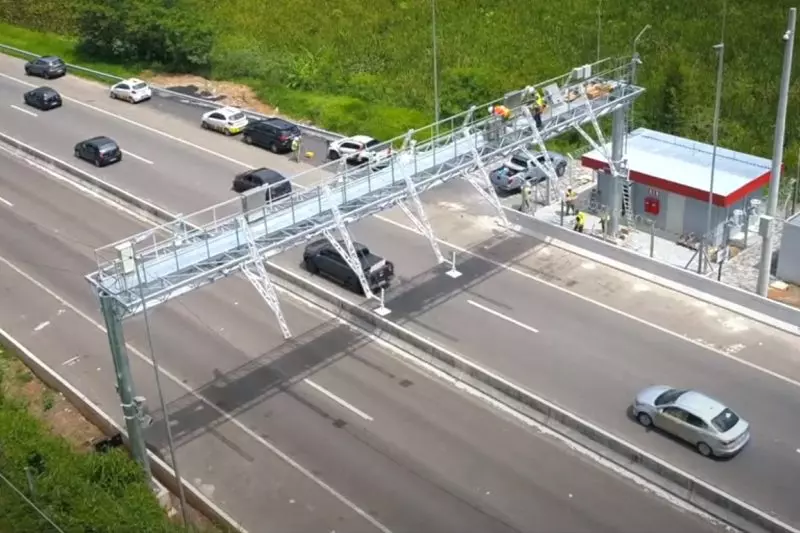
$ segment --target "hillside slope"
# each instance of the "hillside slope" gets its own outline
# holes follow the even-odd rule
[[[169,3],[185,13],[201,14],[214,29],[211,74],[217,78],[246,79],[271,104],[329,127],[349,130],[364,129],[385,137],[432,118],[432,106],[430,0],[224,0],[174,0]],[[443,113],[454,113],[515,88],[547,79],[596,58],[598,0],[438,0],[438,29]],[[716,56],[711,47],[720,40],[722,0],[703,2],[680,0],[619,0],[602,4],[601,56],[630,54],[632,39],[646,23],[653,25],[638,46],[643,59],[639,80],[649,91],[637,108],[637,123],[702,140],[709,140],[713,110]],[[792,4],[789,0],[729,0],[721,142],[728,146],[770,157],[787,11]],[[76,18],[85,0],[0,0],[0,21],[67,34],[78,32]],[[793,166],[800,143],[800,126],[794,119],[800,111],[800,85],[793,83],[787,132],[787,161]]]

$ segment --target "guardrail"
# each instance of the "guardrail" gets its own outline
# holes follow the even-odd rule
[[[760,510],[607,432],[574,414],[488,370],[376,314],[370,309],[359,306],[274,264],[267,264],[268,270],[291,291],[301,290],[329,303],[359,320],[371,326],[379,337],[389,336],[407,343],[431,357],[431,362],[460,380],[466,375],[491,389],[502,403],[508,397],[543,414],[546,418],[545,424],[557,424],[575,431],[594,442],[624,457],[632,464],[641,466],[672,485],[666,484],[663,488],[678,497],[694,504],[724,521],[734,524],[739,521],[745,521],[772,533],[800,533],[800,530]],[[123,201],[144,210],[165,222],[177,222],[177,216],[104,182],[72,166],[0,133],[0,141],[11,140],[10,144],[116,196]],[[612,250],[625,251],[598,241],[597,245],[603,245]],[[547,227],[551,226],[530,217],[530,219]],[[556,231],[563,228],[551,227]],[[674,485],[681,489],[676,492]]]
[[[128,444],[127,434],[113,419],[51,368],[8,333],[0,328],[0,343],[17,357],[43,382],[52,389],[62,394],[82,415],[99,429],[108,437],[122,435],[124,443]],[[148,448],[148,453],[153,477],[173,494],[178,494],[178,483],[182,483],[187,503],[213,522],[229,531],[241,533],[248,532],[230,516],[217,506],[194,486],[183,479],[177,480],[173,469]]]
[[[220,108],[224,105],[212,101],[185,94],[155,85],[150,84],[153,91],[174,98],[189,100],[208,108]],[[329,141],[333,141],[346,137],[343,135],[313,126],[300,123],[295,123],[305,134],[319,137]],[[68,68],[100,79],[109,80],[116,83],[125,79],[112,74],[99,71],[78,65],[67,63]],[[42,55],[0,43],[0,52],[25,58],[38,58]],[[259,119],[263,119],[276,118],[272,115],[267,115],[247,109],[241,108],[246,115]]]
[[[545,420],[540,422],[563,434],[565,428],[575,431],[584,437],[624,458],[632,465],[643,467],[668,483],[657,483],[665,490],[727,523],[740,527],[742,521],[772,533],[800,533],[799,530],[694,476],[636,447],[632,444],[610,433],[501,376],[483,368],[457,353],[450,351],[379,315],[369,308],[360,306],[281,267],[270,263],[267,268],[278,284],[290,292],[297,292],[297,287],[309,295],[333,304],[337,313],[344,312],[367,325],[367,330],[379,337],[402,341],[430,357],[427,361],[462,382],[465,375],[490,389],[490,394],[505,405],[510,398],[544,415]],[[605,458],[624,468],[631,467],[606,454]]]

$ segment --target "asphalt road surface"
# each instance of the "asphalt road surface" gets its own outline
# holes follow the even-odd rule
[[[250,286],[235,277],[155,311],[149,316],[155,353],[167,375],[165,390],[182,473],[252,531],[262,531],[265,523],[280,531],[557,531],[712,531],[715,527],[698,517],[678,509],[516,421],[396,360],[374,344],[311,309],[284,298],[284,308],[296,338],[284,343],[271,316]],[[140,220],[0,151],[0,288],[4,304],[0,310],[0,324],[119,420],[110,360],[94,297],[82,276],[93,267],[92,249],[144,227]],[[148,430],[149,443],[164,452],[163,418],[157,408],[152,371],[141,356],[149,354],[141,317],[126,323],[134,375],[141,393],[148,397],[157,423]]]
[[[783,422],[797,404],[792,385],[650,327],[477,258],[462,268],[467,274],[458,280],[432,275],[432,259],[426,240],[375,218],[357,224],[357,237],[396,262],[401,285],[389,295],[395,318],[588,418],[746,500],[796,523],[798,517],[791,488],[800,455],[795,452],[800,436],[796,425]],[[91,172],[172,210],[183,213],[230,197],[230,176],[244,166],[268,165],[283,170],[287,162],[268,153],[202,130],[164,105],[157,109],[108,101],[98,87],[69,77],[49,83],[83,104],[68,101],[64,108],[33,117],[10,107],[10,99],[24,89],[14,63],[0,79],[0,118],[4,131],[56,156],[70,157],[73,141],[101,133],[111,136],[152,165],[134,157],[106,169],[86,168]],[[697,386],[720,397],[754,423],[754,443],[735,460],[722,463],[704,460],[661,435],[647,434],[625,417],[625,408],[636,390],[652,382]],[[500,238],[483,246],[482,250],[502,262],[512,261],[536,243]],[[448,186],[426,194],[428,208],[460,201],[464,193]],[[296,185],[312,185],[324,172],[313,170],[296,178]],[[442,215],[442,222],[467,228],[463,213]],[[296,249],[277,260],[299,272]],[[485,310],[514,315],[514,320],[538,331],[533,339],[530,331]],[[658,319],[675,322],[681,316],[673,312]],[[615,306],[607,293],[593,298]],[[290,169],[307,170],[303,164],[288,163]],[[632,311],[635,315],[646,308],[637,304]]]

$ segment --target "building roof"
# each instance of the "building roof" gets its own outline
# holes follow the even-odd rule
[[[626,155],[632,181],[651,187],[708,202],[713,146],[640,127],[630,135],[627,142]],[[729,207],[753,192],[768,185],[771,169],[771,160],[718,147],[716,158],[713,201],[716,206]],[[608,163],[600,152],[593,150],[582,157],[582,165],[594,169],[608,169]],[[610,153],[612,148],[609,142],[605,148]]]

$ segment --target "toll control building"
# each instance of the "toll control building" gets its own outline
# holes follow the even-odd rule
[[[640,128],[631,133],[627,140],[626,155],[631,183],[631,208],[637,222],[655,223],[655,228],[675,237],[675,241],[697,241],[706,232],[707,224],[710,177],[713,146],[648,129]],[[722,242],[725,222],[733,215],[741,215],[751,199],[761,199],[769,182],[771,167],[771,160],[718,147],[715,170],[710,244],[718,247]],[[607,160],[595,149],[582,157],[582,166],[596,170],[597,180],[596,201],[604,206],[609,204],[612,180]],[[611,153],[609,144],[605,149]]]

